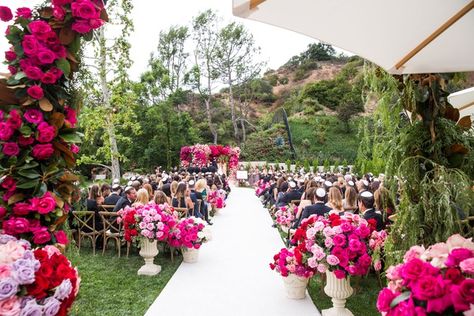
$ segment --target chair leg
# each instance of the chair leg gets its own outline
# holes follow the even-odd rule
[[[119,239],[117,238],[115,238],[116,242],[116,244],[118,251],[118,258],[120,258],[121,254],[121,244]]]
[[[103,236],[103,250],[102,255],[106,254],[105,253],[106,245],[108,241],[107,237],[105,236]]]
[[[131,245],[131,244],[132,243],[127,241],[127,246],[126,257],[128,258],[129,257],[129,253]]]
[[[81,241],[82,237],[79,231],[78,234],[78,248],[80,253],[81,245]]]
[[[97,237],[93,237],[92,235],[91,240],[93,251],[93,255],[95,255],[96,247],[96,243]]]

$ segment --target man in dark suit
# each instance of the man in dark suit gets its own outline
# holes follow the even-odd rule
[[[118,201],[120,198],[120,194],[121,188],[119,184],[114,184],[112,187],[112,192],[106,199],[105,197],[104,204],[107,205],[116,205]]]
[[[306,199],[310,200],[313,204],[305,207],[299,219],[295,222],[294,229],[300,226],[302,220],[311,216],[312,215],[324,216],[327,213],[331,211],[331,208],[325,205],[325,201],[326,191],[322,188],[310,188],[307,193]]]
[[[292,200],[300,200],[302,195],[302,193],[297,190],[296,187],[296,183],[292,181],[290,181],[289,184],[289,188],[287,192],[283,195],[279,201],[279,206],[287,205],[291,203]]]
[[[130,186],[124,190],[125,196],[120,198],[117,202],[113,211],[116,212],[128,206],[131,206],[134,201],[135,201],[137,194],[135,188],[134,188]]]
[[[376,230],[379,231],[383,229],[383,224],[382,215],[376,212],[377,211],[373,208],[374,202],[374,198],[373,194],[369,191],[364,191],[359,194],[358,203],[359,210],[365,220],[369,221],[370,220],[376,220]]]
[[[200,206],[198,203],[195,188],[195,181],[193,180],[189,180],[188,185],[188,187],[190,191],[190,197],[194,205],[194,209],[193,214],[190,214],[190,216],[193,216],[204,219],[203,213],[202,215],[199,210]]]

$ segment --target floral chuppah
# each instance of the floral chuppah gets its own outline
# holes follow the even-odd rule
[[[227,174],[227,166],[232,174],[238,167],[240,152],[240,147],[234,147],[218,145],[207,145],[197,144],[193,146],[186,146],[181,148],[180,155],[181,165],[186,168],[190,166],[191,164],[197,167],[201,168],[206,166],[210,163],[214,161],[219,165],[221,171],[225,174]]]
[[[0,239],[12,238],[1,246],[1,269],[2,281],[13,280],[9,285],[2,284],[2,290],[10,288],[10,295],[0,294],[0,306],[19,309],[1,313],[14,315],[21,312],[26,314],[65,315],[73,302],[79,287],[77,271],[72,268],[69,261],[53,246],[33,250],[30,245],[39,246],[54,244],[61,248],[68,243],[66,235],[61,228],[71,207],[73,195],[76,189],[73,183],[79,178],[70,171],[75,165],[75,156],[79,150],[80,137],[76,130],[77,122],[77,107],[69,80],[79,64],[77,53],[81,49],[81,39],[91,39],[93,30],[100,28],[108,18],[101,0],[54,0],[34,10],[24,7],[18,9],[14,15],[8,7],[0,6],[0,20],[7,22],[14,20],[5,33],[11,47],[4,55],[10,74],[0,81],[0,225],[5,234]],[[19,269],[23,272],[8,276],[12,269]],[[21,241],[15,242],[16,238],[27,239],[30,243]],[[20,253],[28,258],[14,257]],[[21,305],[18,297],[24,297]],[[11,252],[12,247],[16,247],[17,251]],[[17,278],[28,275],[27,279]],[[32,264],[23,267],[28,261]]]

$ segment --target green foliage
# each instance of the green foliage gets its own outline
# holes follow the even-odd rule
[[[302,65],[311,63],[317,61],[326,61],[330,60],[335,59],[335,52],[334,48],[330,45],[325,44],[321,43],[313,43],[308,45],[308,49],[304,52],[299,55],[292,57],[284,66],[291,69],[294,69]]]
[[[324,161],[323,167],[324,165],[324,170],[325,172],[329,172],[330,170],[330,162],[328,158]]]
[[[319,159],[314,159],[313,162],[313,172],[316,173],[318,172],[319,168]]]
[[[282,85],[285,85],[289,83],[289,78],[287,77],[281,77],[280,79],[279,77],[278,83]]]
[[[308,160],[306,159],[305,159],[303,164],[305,172],[310,172],[310,164]]]
[[[271,86],[277,86],[279,82],[279,79],[277,74],[273,74],[271,75],[266,78]]]
[[[287,159],[285,163],[286,163],[286,169],[287,171],[291,170],[291,160],[289,159]]]

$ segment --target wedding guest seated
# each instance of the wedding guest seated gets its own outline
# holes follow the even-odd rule
[[[150,198],[154,196],[152,185],[148,183],[145,183],[143,186],[144,189],[146,189]]]
[[[300,225],[302,220],[311,216],[312,215],[324,216],[327,213],[331,211],[331,208],[325,205],[326,191],[322,188],[310,188],[307,193],[307,199],[311,200],[313,204],[305,207],[302,212],[301,216],[294,226],[295,229]]]
[[[124,191],[124,196],[119,199],[113,211],[116,212],[126,207],[127,206],[131,206],[132,204],[135,200],[137,196],[137,193],[134,187],[126,187]]]
[[[358,204],[359,210],[364,219],[370,222],[375,220],[376,230],[378,231],[382,230],[384,226],[381,214],[377,213],[373,206],[374,206],[374,197],[372,193],[368,191],[365,191],[359,194]]]
[[[111,190],[110,186],[106,183],[105,183],[103,184],[102,184],[100,189],[101,193],[101,195],[104,199],[106,198],[111,194]]]
[[[344,212],[342,197],[340,190],[338,187],[331,187],[329,190],[328,197],[328,201],[327,206],[331,208],[332,212],[343,216]]]
[[[183,182],[180,182],[177,187],[176,193],[174,197],[172,199],[172,205],[173,207],[182,208],[186,208],[188,211],[188,215],[193,214],[194,208],[194,204],[190,196],[190,191],[187,187],[187,184]]]
[[[137,195],[136,199],[132,205],[132,207],[143,206],[147,205],[149,202],[149,196],[148,191],[144,188],[142,188],[137,191]]]
[[[113,184],[112,188],[112,192],[109,196],[105,198],[104,203],[106,205],[116,205],[118,201],[120,198],[120,194],[121,188],[119,184]]]
[[[158,205],[165,204],[170,204],[170,202],[168,198],[163,191],[157,190],[156,189],[154,196],[154,200],[153,198],[154,203]]]
[[[89,195],[86,204],[87,210],[90,211],[98,212],[99,211],[99,207],[98,206],[103,204],[104,200],[105,199],[101,196],[99,187],[97,184],[93,184],[95,185],[92,185],[89,191]]]
[[[344,209],[346,212],[355,213],[357,209],[357,194],[355,188],[352,186],[346,186],[345,194],[345,198],[343,201],[343,205]]]
[[[291,203],[292,200],[300,200],[302,195],[302,193],[297,190],[296,187],[296,183],[292,181],[290,181],[289,184],[289,190],[283,195],[279,201],[279,206],[287,205]]]

